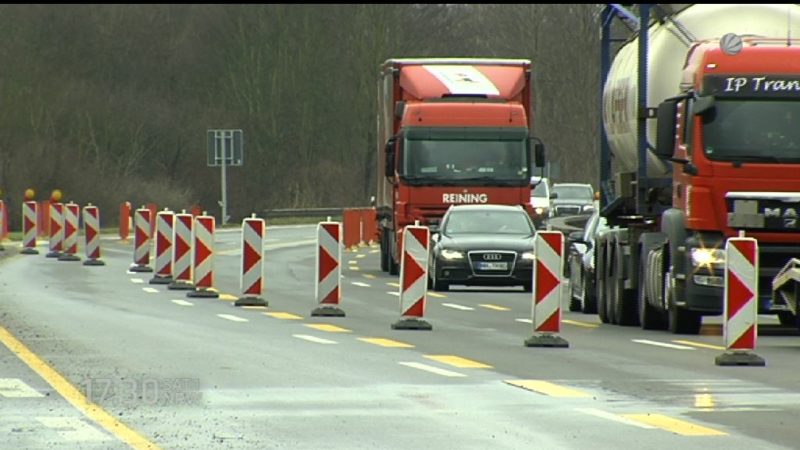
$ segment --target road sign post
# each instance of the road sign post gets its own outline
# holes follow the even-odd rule
[[[209,129],[207,132],[207,165],[210,167],[221,167],[221,194],[222,198],[219,203],[221,208],[221,218],[220,222],[223,226],[228,222],[227,182],[226,175],[227,167],[238,167],[243,165],[243,131],[238,129]]]

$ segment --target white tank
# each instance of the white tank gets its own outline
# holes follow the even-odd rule
[[[763,37],[786,38],[789,32],[792,38],[800,35],[800,6],[791,4],[693,4],[675,15],[674,19],[692,34],[698,41],[717,38],[729,33],[758,35]],[[618,170],[636,171],[638,163],[636,126],[636,112],[638,100],[638,39],[634,39],[620,48],[613,61],[603,92],[603,123]],[[647,106],[655,108],[665,99],[680,94],[679,85],[688,47],[679,40],[680,33],[672,22],[668,21],[663,25],[656,23],[649,29],[648,70],[648,93]],[[655,177],[663,176],[667,171],[668,165],[656,157],[652,152],[648,152],[648,175]],[[647,139],[651,145],[655,145],[656,131],[656,120],[648,120]]]

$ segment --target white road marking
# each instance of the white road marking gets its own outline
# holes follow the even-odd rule
[[[470,311],[474,310],[474,308],[457,304],[451,303],[442,303],[442,306],[465,311]]]
[[[396,296],[400,297],[400,293],[396,291],[387,291],[388,294]]]
[[[236,322],[248,322],[248,319],[242,318],[237,316],[226,314],[217,314],[218,317],[228,320]]]
[[[618,415],[597,409],[591,408],[576,408],[575,410],[586,414],[595,416],[601,418],[606,419],[625,424],[647,429],[655,429],[656,427],[629,419]]]
[[[140,284],[144,283],[144,280],[140,278],[130,278],[131,282],[138,284]]]
[[[633,339],[632,341],[637,343],[656,346],[674,349],[683,350],[695,350],[695,348],[689,346],[679,345],[648,340],[640,339]]]
[[[145,287],[144,286],[143,291],[150,293],[158,293],[159,291],[160,290],[153,288],[149,287]]]
[[[362,287],[370,287],[370,284],[365,283],[361,282],[351,282],[351,284]]]
[[[465,377],[466,375],[464,374],[439,368],[425,364],[414,362],[399,362],[399,364],[405,366],[410,367],[440,375],[450,377]]]
[[[193,306],[193,303],[184,300],[176,299],[172,299],[174,300],[170,300],[174,303],[181,306]]]
[[[297,338],[306,340],[312,342],[323,344],[337,344],[337,342],[336,341],[320,338],[313,336],[309,335],[297,334],[292,335]]]
[[[111,438],[79,418],[46,416],[39,416],[35,419],[49,428],[55,429],[64,440],[71,441],[101,441],[108,440]]]
[[[515,321],[525,323],[532,324],[532,319],[522,318],[516,318]]]
[[[21,398],[44,397],[44,395],[35,390],[20,379],[12,378],[0,378],[0,397],[13,398]]]

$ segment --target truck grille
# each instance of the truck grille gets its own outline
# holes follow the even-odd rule
[[[468,256],[472,270],[475,275],[486,276],[510,276],[514,269],[517,253],[512,251],[481,250],[469,252]]]

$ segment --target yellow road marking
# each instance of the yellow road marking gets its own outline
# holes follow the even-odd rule
[[[492,368],[492,366],[479,362],[475,361],[452,355],[422,355],[426,358],[430,359],[459,368]]]
[[[505,307],[491,304],[481,304],[478,306],[488,309],[499,311],[510,311],[510,308]]]
[[[360,254],[355,256],[357,257],[355,258],[364,258],[367,256],[364,254]]]
[[[337,325],[325,324],[316,324],[313,323],[309,324],[304,324],[304,326],[322,331],[337,333],[346,332],[351,332],[351,330],[336,326]]]
[[[238,300],[238,297],[230,294],[219,294],[219,300],[226,301],[234,301]]]
[[[391,282],[389,282],[385,283],[389,286],[396,287],[400,287],[399,283]]]
[[[381,338],[358,338],[358,340],[377,345],[384,347],[399,348],[413,348],[414,345],[409,344],[389,339]]]
[[[590,395],[584,392],[574,389],[562,386],[542,380],[504,380],[505,383],[531,391],[554,397],[564,397],[577,398],[590,397]]]
[[[443,294],[441,294],[434,292],[430,292],[430,291],[426,294],[429,296],[437,298],[447,298],[447,296]]]
[[[624,414],[623,417],[657,427],[667,431],[673,432],[685,436],[723,436],[728,434],[726,433],[689,422],[680,420],[659,414]]]
[[[130,446],[136,449],[159,449],[157,445],[116,419],[98,405],[92,402],[59,373],[36,355],[4,328],[0,326],[0,340],[11,352],[15,354],[60,394],[66,400],[87,417]]]
[[[567,324],[588,328],[595,328],[599,327],[599,324],[570,320],[566,319],[562,319],[562,322]]]
[[[370,274],[363,274],[364,277],[370,279],[375,279],[376,277],[374,275]]]
[[[673,340],[672,342],[703,348],[718,350],[725,350],[727,347],[696,342],[684,340]]]
[[[262,314],[264,314],[271,317],[279,319],[292,320],[298,320],[303,318],[304,317],[300,316],[290,313],[282,312],[266,312]]]

